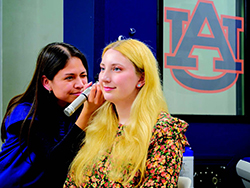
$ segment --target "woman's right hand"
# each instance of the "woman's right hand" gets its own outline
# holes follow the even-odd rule
[[[87,126],[89,119],[94,111],[98,109],[105,101],[105,100],[100,87],[99,84],[100,83],[94,83],[92,87],[87,101],[85,101],[84,106],[80,115],[76,122],[76,125],[80,127],[80,128],[84,130]],[[90,83],[88,84],[87,84],[85,89],[91,85],[91,83]]]

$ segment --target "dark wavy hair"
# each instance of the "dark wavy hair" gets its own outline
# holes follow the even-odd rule
[[[48,98],[51,106],[51,100],[56,101],[55,97],[52,98],[47,90],[43,87],[42,80],[42,76],[45,75],[49,80],[53,80],[54,76],[62,69],[64,68],[68,61],[72,57],[78,57],[82,62],[84,67],[88,72],[88,67],[86,58],[82,52],[75,47],[69,44],[61,42],[55,42],[47,45],[41,50],[38,56],[36,64],[36,68],[34,72],[33,77],[30,82],[25,92],[16,96],[11,99],[9,103],[4,117],[2,122],[1,131],[1,138],[3,143],[7,137],[5,122],[7,118],[12,112],[16,106],[24,102],[28,102],[32,104],[30,111],[23,123],[20,129],[20,136],[25,123],[30,116],[32,117],[29,123],[28,136],[30,131],[38,112],[41,112],[46,104],[48,104]]]

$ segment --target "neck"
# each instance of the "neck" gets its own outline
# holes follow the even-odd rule
[[[125,125],[127,122],[130,116],[130,113],[132,104],[118,104],[120,105],[115,104],[119,120],[119,123]]]

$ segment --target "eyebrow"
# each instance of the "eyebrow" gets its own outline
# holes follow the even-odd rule
[[[115,65],[124,66],[122,64],[118,63],[112,63],[111,66],[117,66]],[[106,65],[104,63],[100,63],[100,65]]]
[[[76,75],[73,73],[65,73],[65,75]],[[84,74],[88,72],[86,71],[84,71],[79,74]]]

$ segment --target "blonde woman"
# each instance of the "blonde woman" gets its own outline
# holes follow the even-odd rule
[[[156,59],[148,47],[143,43],[137,40],[130,39],[113,42],[104,49],[102,56],[102,60],[100,64],[101,70],[99,77],[100,86],[106,101],[98,110],[86,130],[86,135],[83,146],[74,160],[64,186],[65,187],[167,187],[177,187],[178,178],[181,167],[184,148],[188,143],[184,134],[188,125],[187,123],[171,116],[168,112],[159,77],[159,72]]]

